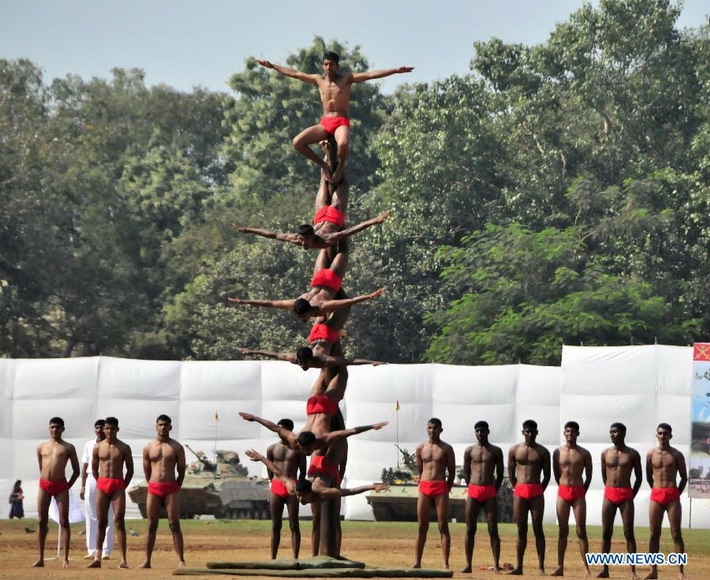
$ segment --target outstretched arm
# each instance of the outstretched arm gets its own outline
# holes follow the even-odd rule
[[[318,75],[305,73],[296,69],[294,69],[276,64],[274,64],[267,60],[258,60],[257,58],[256,62],[266,68],[272,69],[283,75],[305,82],[312,84],[317,84]]]
[[[266,351],[257,349],[252,349],[242,348],[241,352],[245,354],[250,354],[259,355],[283,361],[294,363],[297,361],[294,355],[287,354],[283,353],[278,353],[270,351]]]
[[[269,472],[273,473],[273,475],[283,482],[289,493],[293,493],[295,486],[295,482],[285,474],[269,459],[255,451],[250,449],[245,451],[245,454],[253,461],[258,461],[263,463],[267,468]]]
[[[295,302],[294,300],[256,300],[248,299],[228,298],[228,301],[237,304],[249,305],[265,307],[288,310],[293,310]]]
[[[384,292],[384,288],[381,288],[372,293],[346,299],[330,300],[323,301],[318,307],[318,316],[323,316],[339,308],[349,307],[362,302],[373,299],[379,296]]]
[[[336,441],[345,438],[371,430],[379,430],[388,424],[388,421],[377,423],[376,424],[360,426],[353,428],[331,432],[325,435],[323,439],[326,445],[331,445]]]
[[[323,236],[327,244],[333,244],[338,242],[364,230],[374,225],[383,223],[390,214],[392,212],[388,210],[369,220],[364,221],[349,228],[328,234]]]
[[[390,488],[390,484],[374,484],[348,489],[340,489],[340,495],[344,497],[344,496],[348,496],[360,494],[369,491],[374,491],[379,492],[387,490]]]
[[[397,74],[408,73],[413,71],[415,67],[397,67],[399,68],[386,69],[357,73],[353,73],[352,78],[352,83],[362,82],[385,77]]]
[[[239,412],[238,414],[245,420],[251,422],[256,422],[277,434],[286,441],[287,441],[290,447],[294,448],[297,438],[293,432],[279,425],[268,420],[246,412]]]
[[[239,232],[244,233],[252,234],[271,239],[292,243],[297,245],[301,245],[300,237],[295,234],[288,234],[255,228],[251,228],[232,223],[232,227]]]

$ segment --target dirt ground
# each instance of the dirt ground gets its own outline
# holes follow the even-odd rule
[[[151,570],[136,569],[142,563],[146,527],[145,520],[132,520],[126,523],[140,535],[128,537],[128,562],[131,570],[118,570],[115,553],[100,571],[87,569],[85,559],[85,537],[79,534],[84,524],[72,525],[71,569],[63,570],[60,561],[47,559],[45,569],[30,568],[37,556],[37,533],[26,533],[25,528],[37,530],[37,520],[26,520],[0,521],[0,576],[3,580],[96,578],[109,579],[130,577],[152,579],[169,577],[177,563],[166,522],[161,521]],[[270,521],[218,520],[214,521],[192,520],[183,522],[187,567],[203,567],[209,561],[236,561],[268,559]],[[372,566],[406,568],[412,564],[416,525],[412,523],[388,522],[343,522],[343,555]],[[494,574],[479,569],[491,564],[490,548],[485,525],[479,527],[475,552],[473,574],[460,573],[465,563],[463,550],[465,527],[462,523],[451,524],[452,540],[451,563],[455,578],[490,578]],[[686,571],[689,579],[710,579],[710,530],[683,530],[689,561]],[[441,568],[441,552],[438,532],[434,523],[430,529],[423,562],[424,567]],[[501,562],[515,562],[515,531],[512,524],[503,524],[500,529],[502,540]],[[575,538],[570,538],[566,566],[566,578],[582,578],[582,565]],[[549,574],[556,566],[557,526],[545,526],[547,540],[546,569]],[[527,578],[537,578],[534,540],[530,532],[525,562]],[[302,522],[302,557],[310,556],[310,522]],[[48,537],[46,557],[56,555],[57,526],[51,523]],[[638,551],[645,551],[648,540],[648,528],[636,528]],[[291,557],[288,527],[284,525],[280,557]],[[619,527],[615,530],[612,552],[624,552],[626,547]],[[600,527],[590,527],[589,534],[592,549],[600,549]],[[659,578],[677,578],[677,569],[663,566],[659,571]],[[664,529],[661,552],[673,552],[668,530]],[[628,568],[611,568],[611,578],[629,578]],[[640,578],[648,574],[648,568],[641,567],[638,571]],[[601,568],[592,567],[593,575]]]

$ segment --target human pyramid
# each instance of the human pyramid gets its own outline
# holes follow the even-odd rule
[[[298,526],[296,501],[313,504],[314,520],[314,553],[337,557],[340,551],[339,511],[341,497],[372,490],[381,491],[387,485],[377,484],[348,489],[341,488],[347,457],[347,438],[362,432],[381,429],[387,421],[346,429],[339,407],[347,386],[349,365],[382,364],[375,360],[346,358],[340,340],[352,306],[380,296],[384,289],[349,299],[341,286],[348,264],[350,236],[383,222],[390,213],[386,211],[367,221],[345,228],[348,199],[348,185],[344,170],[349,153],[350,127],[349,115],[351,85],[355,83],[411,71],[412,67],[355,73],[339,73],[339,55],[327,51],[323,58],[323,74],[309,74],[265,61],[258,63],[282,74],[318,86],[325,114],[319,123],[302,131],[292,142],[298,151],[321,167],[320,185],[316,197],[313,225],[302,225],[294,235],[232,224],[239,231],[319,250],[309,291],[294,300],[253,300],[230,298],[231,303],[291,310],[304,322],[315,319],[308,337],[308,345],[298,349],[295,354],[248,349],[242,352],[290,362],[304,369],[316,368],[320,369],[307,402],[307,421],[302,431],[296,436],[291,419],[283,419],[277,423],[245,412],[240,413],[243,419],[257,422],[279,435],[281,443],[270,447],[266,457],[253,450],[246,451],[250,459],[264,463],[272,476],[271,510],[273,519],[278,522],[284,506],[288,504],[292,530]],[[322,159],[309,146],[320,142],[325,154]],[[272,557],[276,556],[279,539],[272,534]],[[292,540],[296,558],[300,544],[300,532]],[[305,456],[311,456],[310,464],[304,477]]]

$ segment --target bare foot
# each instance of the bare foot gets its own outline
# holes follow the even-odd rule
[[[147,561],[138,567],[140,569],[150,569],[151,567],[151,563]]]
[[[472,571],[472,566],[470,565],[468,565],[460,572],[465,573],[471,573]]]
[[[495,575],[500,575],[502,570],[499,566],[495,565],[491,568],[488,569],[493,572]]]
[[[523,575],[523,571],[522,567],[517,567],[508,573],[510,575]]]
[[[631,580],[639,580],[639,576],[636,573],[635,567],[632,567],[631,571],[630,572],[630,576]]]
[[[583,577],[587,578],[591,577],[591,573],[588,567],[584,569],[583,576]]]
[[[178,568],[182,568],[186,567],[186,565],[184,561],[180,561],[178,565]]]
[[[443,569],[448,570],[449,568],[449,563],[444,563]]]
[[[100,559],[94,559],[94,561],[86,567],[91,568],[101,568],[101,564],[102,564]]]
[[[416,563],[411,566],[411,569],[421,569],[421,563]]]
[[[550,575],[552,576],[559,577],[564,576],[564,570],[562,566],[558,566]]]
[[[652,568],[648,575],[644,577],[646,578],[644,579],[650,580],[654,580],[658,578],[657,571]]]
[[[544,569],[545,568],[539,568],[538,571],[538,575],[541,576],[545,576],[547,575]]]
[[[127,560],[122,560],[119,564],[118,568],[121,569],[128,569],[129,567],[126,561]]]
[[[609,573],[608,569],[604,569],[606,570],[602,570],[596,577],[597,578],[609,578]]]
[[[63,563],[62,568],[66,569],[69,568],[69,560],[65,560]]]
[[[42,558],[40,558],[31,566],[34,567],[44,567],[44,562]]]

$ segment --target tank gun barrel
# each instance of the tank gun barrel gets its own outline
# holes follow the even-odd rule
[[[217,466],[212,462],[205,458],[203,453],[202,455],[192,449],[186,444],[185,446],[197,459],[199,461],[204,465],[205,470],[212,472],[216,472]]]

